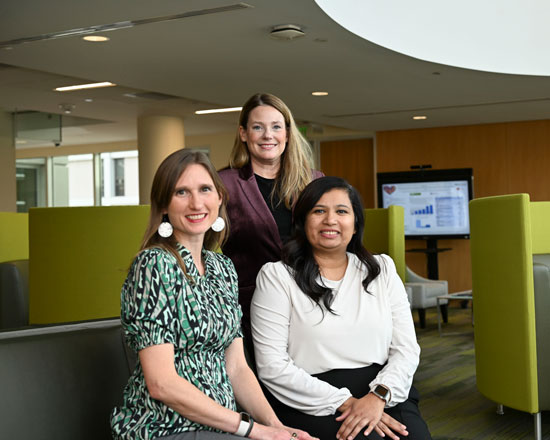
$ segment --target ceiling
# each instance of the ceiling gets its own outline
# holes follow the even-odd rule
[[[62,114],[61,104],[74,105],[70,117],[64,122],[63,145],[134,140],[136,136],[136,118],[142,114],[178,115],[184,118],[186,135],[234,131],[238,114],[197,116],[193,111],[204,108],[241,106],[250,95],[258,91],[274,93],[283,99],[302,123],[339,127],[360,132],[550,118],[550,78],[542,76],[512,75],[476,71],[427,62],[386,49],[349,32],[330,19],[313,0],[249,0],[243,3],[232,0],[50,0],[1,0],[0,8],[0,108],[6,111],[38,111]],[[88,43],[78,35],[52,39],[52,33],[130,21],[116,30],[96,33],[110,37],[110,42]],[[290,41],[276,41],[268,35],[274,26],[287,23],[299,25],[306,35]],[[94,81],[112,81],[116,87],[74,92],[54,92],[54,87]],[[310,93],[319,90],[330,92],[327,97],[315,97]],[[427,120],[415,121],[411,116],[425,114]],[[232,10],[215,10],[227,6]]]

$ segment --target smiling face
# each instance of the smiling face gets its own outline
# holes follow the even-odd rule
[[[205,234],[217,217],[222,200],[215,187],[213,180],[204,166],[197,164],[190,164],[183,172],[177,181],[171,201],[166,211],[174,230],[174,234],[178,242],[189,248],[191,242],[202,241]]]
[[[314,254],[331,252],[338,253],[345,253],[348,245],[355,231],[355,216],[349,196],[346,190],[342,189],[333,189],[323,194],[307,215],[305,223],[305,233],[308,240],[312,247]]]
[[[256,107],[250,112],[246,128],[242,126],[239,129],[241,140],[246,143],[251,159],[253,170],[255,165],[280,165],[281,157],[285,149],[288,138],[287,130],[283,114],[273,107],[266,105],[261,105]]]

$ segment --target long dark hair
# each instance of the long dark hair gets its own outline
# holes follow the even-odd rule
[[[320,274],[318,265],[314,258],[311,245],[306,237],[305,226],[307,218],[313,208],[324,194],[334,189],[341,189],[346,191],[351,203],[355,219],[355,232],[347,246],[347,251],[356,255],[367,268],[367,275],[361,283],[368,294],[368,286],[380,273],[380,265],[370,252],[363,246],[362,241],[364,222],[363,205],[359,194],[356,189],[343,179],[338,177],[323,177],[313,181],[307,185],[299,197],[294,208],[292,237],[284,246],[282,252],[282,261],[286,264],[299,288],[319,306],[323,305],[329,312],[334,313],[331,307],[333,299],[332,289],[318,283]]]

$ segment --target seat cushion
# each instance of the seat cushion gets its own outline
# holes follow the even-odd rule
[[[534,291],[535,289],[535,314],[537,349],[537,371],[539,399],[539,404],[540,410],[550,410],[550,376],[548,373],[550,370],[550,346],[546,340],[550,334],[550,254],[533,255]]]
[[[8,439],[30,439],[37,438],[62,440],[87,439],[94,440],[111,438],[109,416],[114,406],[121,404],[123,391],[130,374],[123,343],[120,320],[105,321],[25,330],[0,332],[0,388],[1,392],[0,411],[2,422],[0,426],[0,437]]]
[[[420,282],[408,282],[404,284],[412,289],[412,309],[422,309],[437,306],[437,296],[443,296],[448,294],[447,284],[445,283],[432,282],[428,283]],[[449,302],[445,299],[440,300],[440,304],[446,304]]]

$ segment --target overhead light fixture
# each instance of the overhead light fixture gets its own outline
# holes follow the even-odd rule
[[[75,107],[75,105],[74,104],[64,103],[63,104],[59,104],[59,108],[66,114],[71,114]]]
[[[292,40],[299,37],[305,36],[305,33],[300,26],[291,24],[284,24],[273,27],[270,33],[270,37],[274,39],[281,40]]]
[[[427,118],[427,116],[423,115],[416,115],[418,116],[413,116],[412,119],[415,120],[426,120]]]
[[[213,109],[199,110],[195,111],[195,114],[199,114],[197,115],[204,114],[218,113],[235,112],[240,112],[242,109],[242,107],[234,107],[230,108],[225,108]]]
[[[84,101],[88,103],[94,102],[93,101],[93,99],[91,98],[85,98]]]
[[[109,37],[97,35],[89,35],[91,36],[86,36],[82,37],[83,40],[91,42],[103,42],[108,41],[111,39]]]
[[[60,92],[77,90],[84,89],[107,87],[116,86],[116,84],[109,82],[100,82],[96,83],[92,83],[60,87],[53,89]]]
[[[328,94],[328,92],[324,91],[317,91],[310,93],[314,96],[327,96]]]
[[[7,41],[0,41],[0,49],[9,46],[53,39],[63,38],[101,33],[123,29],[131,28],[137,26],[177,20],[210,14],[221,13],[250,8],[254,6],[241,2],[218,7],[188,11],[183,13],[165,16],[147,18],[129,21],[124,21],[106,24],[95,25],[82,28],[77,28],[50,33],[25,37]]]

